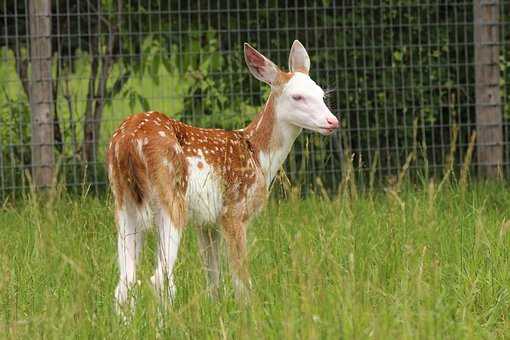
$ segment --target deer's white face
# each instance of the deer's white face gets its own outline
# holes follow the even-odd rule
[[[338,119],[334,116],[324,102],[324,91],[309,77],[310,61],[308,54],[302,44],[296,40],[293,44],[289,56],[289,68],[291,72],[287,73],[280,71],[276,65],[249,45],[245,43],[245,60],[252,74],[258,79],[271,85],[278,94],[276,102],[276,110],[279,120],[290,124],[294,126],[318,132],[325,135],[330,134],[339,127]]]
[[[277,111],[280,119],[298,127],[328,135],[340,126],[337,119],[326,105],[324,101],[324,92],[307,74],[299,72],[295,72],[288,82],[283,85],[282,92],[278,99],[277,106]]]

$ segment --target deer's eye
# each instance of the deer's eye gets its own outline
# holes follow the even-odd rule
[[[300,101],[304,100],[304,97],[301,95],[294,95],[293,94],[292,99],[296,101]]]

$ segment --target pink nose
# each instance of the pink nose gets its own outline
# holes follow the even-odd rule
[[[327,118],[328,128],[337,128],[339,127],[339,123],[338,119],[334,116],[332,116]]]

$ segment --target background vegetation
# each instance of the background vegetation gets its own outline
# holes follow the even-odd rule
[[[54,53],[54,85],[55,151],[60,159],[61,177],[69,186],[81,188],[84,182],[91,183],[96,190],[104,187],[104,145],[112,131],[123,117],[137,111],[152,109],[163,111],[176,118],[205,127],[239,128],[246,125],[263,103],[267,88],[248,75],[242,56],[242,42],[249,41],[280,65],[286,67],[290,45],[293,39],[300,39],[309,50],[312,58],[312,77],[330,91],[328,101],[343,123],[343,132],[328,138],[307,134],[299,139],[286,167],[291,181],[307,188],[315,186],[317,176],[327,188],[336,188],[342,175],[343,158],[353,157],[361,180],[372,167],[378,180],[397,174],[412,152],[419,153],[424,157],[415,157],[409,167],[428,171],[432,175],[442,174],[452,142],[456,147],[454,165],[460,164],[465,155],[474,124],[473,5],[467,1],[426,2],[416,0],[396,1],[314,1],[304,6],[272,1],[255,2],[249,1],[164,1],[156,0],[75,2],[55,0],[52,7],[52,45]],[[30,149],[29,108],[26,93],[28,65],[26,2],[9,0],[0,8],[2,41],[0,73],[1,192],[6,193],[26,186],[24,173],[30,168]],[[507,141],[506,122],[510,114],[508,83],[510,62],[510,20],[508,3],[501,1],[501,89],[505,119],[505,141]]]

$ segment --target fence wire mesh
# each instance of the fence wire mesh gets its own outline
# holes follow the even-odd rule
[[[292,40],[299,39],[306,47],[312,59],[311,77],[328,90],[327,101],[342,123],[341,131],[328,138],[305,132],[298,140],[285,166],[290,180],[305,187],[315,186],[318,177],[327,188],[335,188],[340,182],[346,158],[352,160],[361,181],[371,172],[378,181],[394,175],[405,166],[427,176],[439,176],[449,164],[457,171],[467,156],[473,131],[479,132],[471,167],[476,170],[479,165],[497,166],[504,173],[508,172],[509,154],[510,1],[441,1],[437,0],[377,1],[233,1],[93,0],[89,1],[51,0],[4,0],[0,6],[0,86],[0,197],[23,191],[29,187],[34,168],[52,166],[43,162],[37,164],[33,154],[40,145],[50,146],[55,170],[53,176],[70,188],[80,189],[90,185],[99,192],[106,187],[107,178],[104,165],[105,147],[110,135],[124,117],[139,111],[158,110],[178,119],[203,127],[240,128],[246,125],[263,104],[269,89],[249,75],[242,53],[243,42],[249,43],[285,69]],[[46,127],[32,115],[36,103],[48,105],[46,129],[52,134],[46,140],[35,142],[34,135]],[[47,77],[33,77],[43,58],[51,64]],[[34,84],[45,81],[49,88],[46,101],[37,95]],[[46,40],[51,52],[39,51]],[[44,22],[49,25],[50,35],[44,34]]]

